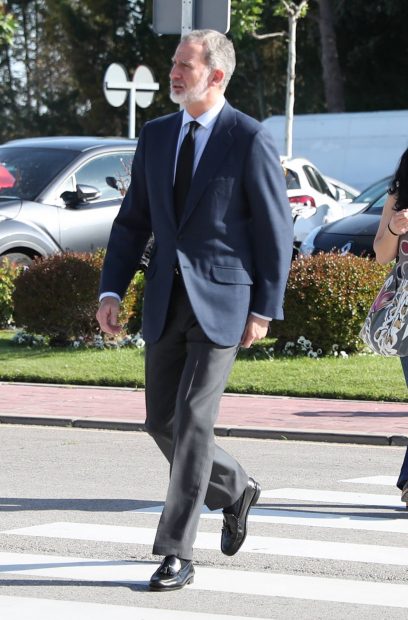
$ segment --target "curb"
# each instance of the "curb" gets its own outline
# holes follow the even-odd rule
[[[385,446],[408,446],[408,437],[397,435],[366,434],[349,432],[294,430],[276,429],[264,427],[229,426],[215,425],[214,430],[215,436],[255,439],[267,439],[272,440],[317,442]],[[146,432],[144,422],[132,422],[117,420],[72,418],[59,418],[35,416],[0,415],[0,424],[11,425],[25,425],[96,430],[109,430],[133,432]]]

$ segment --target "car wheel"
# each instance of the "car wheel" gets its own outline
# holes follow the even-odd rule
[[[4,259],[7,259],[9,262],[18,267],[26,267],[30,266],[32,262],[32,258],[25,254],[17,252],[10,252],[0,256],[0,267]]]

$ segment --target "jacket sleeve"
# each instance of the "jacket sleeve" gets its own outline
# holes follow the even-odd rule
[[[283,172],[277,151],[270,133],[262,127],[253,137],[245,168],[245,178],[244,182],[251,215],[251,228],[254,263],[254,285],[251,311],[275,319],[283,319],[283,307],[284,295],[292,257],[293,239],[293,222]]]
[[[131,182],[118,214],[113,223],[102,272],[100,286],[100,294],[104,292],[116,292],[122,299],[138,267],[142,256],[152,231],[145,176],[145,127],[140,134],[132,166]]]

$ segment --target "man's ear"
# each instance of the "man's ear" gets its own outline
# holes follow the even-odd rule
[[[212,74],[210,81],[210,86],[214,86],[219,87],[222,83],[224,79],[225,75],[223,71],[220,69],[215,69]]]

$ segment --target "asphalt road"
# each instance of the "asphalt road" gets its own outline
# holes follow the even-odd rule
[[[217,439],[222,446],[236,455],[249,472],[262,484],[263,493],[256,510],[252,510],[247,545],[233,558],[224,557],[219,550],[220,517],[203,514],[195,554],[196,573],[195,584],[175,593],[149,593],[146,584],[158,561],[150,554],[151,544],[167,485],[168,468],[151,439],[144,433],[13,426],[1,426],[0,431],[0,617],[9,620],[62,620],[76,616],[76,620],[110,619],[217,620],[225,615],[231,618],[373,619],[378,618],[408,618],[408,516],[393,485],[405,448],[226,438]]]

